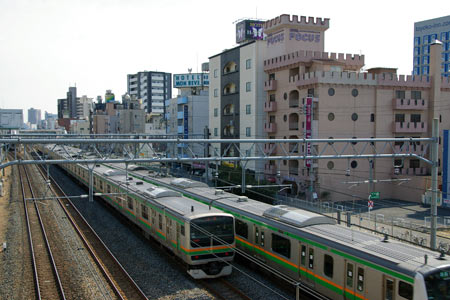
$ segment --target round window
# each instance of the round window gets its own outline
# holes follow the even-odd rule
[[[358,95],[358,90],[357,89],[353,89],[351,93],[353,97],[357,97]]]
[[[328,119],[329,121],[333,121],[335,118],[335,117],[334,113],[329,113],[328,115]]]
[[[283,97],[285,101],[286,99],[287,101],[288,96],[287,93],[284,93]]]
[[[329,88],[328,91],[328,95],[330,96],[334,96],[335,92],[334,88]]]
[[[352,161],[350,165],[351,165],[351,169],[352,167],[353,169],[357,167],[357,165],[358,165],[356,161]]]
[[[358,117],[358,114],[357,113],[353,113],[351,117],[351,118],[353,121],[357,121]]]
[[[283,118],[284,122],[288,121],[287,120],[287,115],[284,115]]]
[[[331,170],[332,169],[334,168],[334,162],[333,161],[329,161],[327,164],[327,168]]]

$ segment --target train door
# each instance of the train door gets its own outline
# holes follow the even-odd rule
[[[395,280],[392,278],[385,275],[383,277],[383,300],[394,300],[395,290]]]
[[[355,298],[356,287],[355,280],[355,264],[351,263],[346,260],[345,263],[345,272],[344,279],[345,277],[344,284],[344,293],[345,299],[347,299],[354,300]]]
[[[165,228],[167,240],[166,241],[169,246],[173,243],[174,239],[172,238],[171,229],[171,220],[166,214],[165,218],[165,222],[166,228]]]
[[[309,245],[304,243],[300,243],[299,248],[300,253],[299,254],[300,261],[299,268],[299,276],[301,281],[309,286],[314,287],[314,248],[309,246]]]
[[[345,272],[345,299],[349,299],[353,300],[360,299],[367,299],[366,293],[367,287],[367,283],[365,279],[366,277],[366,271],[364,267],[358,264],[352,262],[346,261]]]
[[[177,221],[176,223],[176,245],[177,253],[181,252],[180,251],[180,247],[181,237],[180,239],[181,226]]]

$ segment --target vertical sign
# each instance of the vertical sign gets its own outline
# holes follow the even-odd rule
[[[307,97],[306,100],[306,119],[305,130],[306,128],[305,134],[305,138],[309,140],[312,136],[312,110],[313,98],[311,97]],[[310,155],[311,153],[311,144],[307,142],[306,147],[306,155]],[[307,159],[305,163],[306,163],[306,167],[310,168],[312,167],[312,163],[311,159]]]
[[[450,159],[449,155],[450,155],[449,147],[450,137],[450,130],[443,130],[443,141],[444,139],[443,148],[443,154],[442,177],[442,206],[445,207],[450,207],[450,186],[448,182],[449,178],[448,174],[449,170]]]
[[[189,128],[188,127],[188,106],[186,105],[184,105],[183,109],[184,115],[183,113],[184,127],[184,139],[188,139]]]

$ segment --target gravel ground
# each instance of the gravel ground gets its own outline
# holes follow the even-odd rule
[[[5,182],[10,193],[0,198],[2,214],[1,229],[4,233],[2,243],[6,242],[7,248],[0,253],[0,299],[34,299],[34,284],[31,266],[31,261],[25,220],[23,206],[22,197],[18,180],[19,176],[17,167],[7,168],[7,172],[11,172],[10,177]]]

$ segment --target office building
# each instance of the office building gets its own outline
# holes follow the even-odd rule
[[[449,77],[450,73],[450,15],[448,16],[422,21],[414,23],[414,38],[413,75],[430,75],[430,45],[437,40],[442,41],[441,66],[441,74],[446,77]]]
[[[41,119],[41,110],[39,109],[30,108],[29,110],[28,108],[28,123],[32,124],[33,125],[40,125]]]
[[[149,71],[143,71],[136,74],[127,74],[127,93],[132,97],[142,100],[143,107],[146,113],[155,113],[164,114],[164,100],[172,98],[171,81],[171,73]]]

